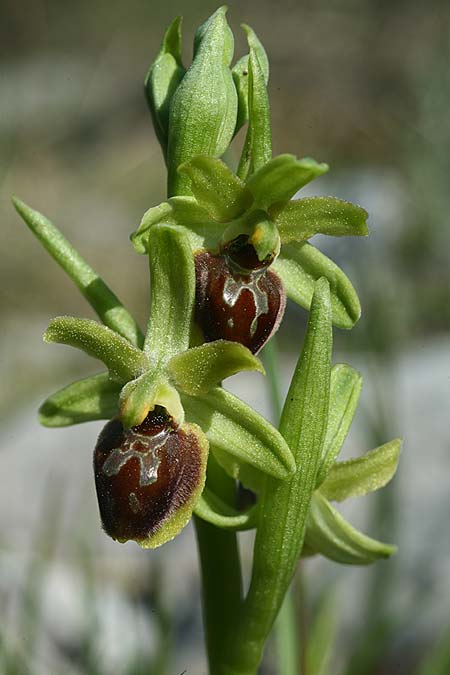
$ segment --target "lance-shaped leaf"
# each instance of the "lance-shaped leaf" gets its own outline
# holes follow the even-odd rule
[[[157,366],[150,369],[138,378],[129,382],[123,387],[120,397],[120,418],[125,428],[128,428],[139,425],[156,406],[161,406],[168,412],[178,426],[182,425],[184,421],[184,412],[178,392],[168,381],[166,376]]]
[[[305,543],[309,553],[320,553],[332,560],[344,564],[367,565],[379,559],[388,557],[396,552],[396,547],[373,539],[363,534],[357,530],[344,519],[319,492],[316,492],[311,503]]]
[[[321,234],[335,236],[364,236],[368,234],[366,221],[368,216],[367,212],[359,206],[333,197],[312,197],[276,204],[269,209],[270,215],[279,229],[281,239],[283,243],[306,240],[316,234]]]
[[[247,186],[252,193],[258,206],[263,209],[267,209],[277,202],[290,200],[303,186],[328,171],[329,167],[324,163],[320,164],[310,158],[297,159],[294,155],[282,154],[272,159],[259,168],[247,181]]]
[[[191,190],[199,205],[204,208],[213,219],[220,222],[225,222],[237,218],[251,205],[253,198],[251,194],[246,188],[244,183],[220,160],[216,158],[199,155],[181,165],[178,171],[187,175],[191,182]]]
[[[190,181],[187,175],[178,173],[178,166],[199,154],[218,157],[224,153],[233,137],[237,115],[237,94],[229,65],[232,59],[234,46],[233,35],[226,21],[226,8],[221,6],[197,32],[194,58],[191,66],[183,78],[172,99],[170,110],[168,153],[168,195],[191,195]]]
[[[229,505],[206,486],[194,510],[195,514],[204,520],[218,527],[235,531],[252,529],[256,526],[257,514],[257,507],[256,505],[244,512],[240,512]]]
[[[336,364],[332,370],[331,377],[329,414],[321,464],[318,473],[316,487],[320,486],[326,478],[341,449],[350,427],[359,401],[362,385],[362,377],[356,370],[345,364]]]
[[[255,49],[250,42],[249,33],[247,30],[250,51],[248,65],[248,110],[249,120],[247,132],[237,172],[239,177],[245,180],[269,161],[272,155],[272,141],[270,119],[270,109],[265,77],[262,66]]]
[[[249,56],[248,54],[239,59],[239,60],[232,69],[232,73],[238,95],[238,112],[235,133],[237,133],[242,126],[249,118],[248,94]],[[256,34],[250,26],[244,24],[242,28],[246,31],[248,43],[252,47],[257,58],[262,72],[264,76],[265,85],[267,86],[269,77],[269,64],[266,52],[262,44],[259,40]]]
[[[208,394],[195,397],[184,394],[181,399],[188,420],[195,422],[202,428],[210,443],[222,451],[235,456],[240,460],[253,466],[262,472],[283,480],[295,470],[295,464],[290,449],[278,431],[258,413],[232,394],[220,388],[213,388]]]
[[[176,386],[185,393],[194,396],[200,394],[205,394],[213,387],[218,384],[224,379],[244,370],[255,370],[264,374],[264,369],[260,360],[252,354],[250,350],[238,343],[221,340],[217,340],[190,349],[173,357],[168,364],[168,372],[172,377]]]
[[[316,280],[321,277],[326,277],[330,285],[333,324],[340,328],[349,329],[359,320],[361,309],[358,297],[349,279],[339,267],[312,245],[306,242],[287,244],[281,247],[280,257],[273,263],[273,268],[281,277],[288,297],[307,310],[310,306]]]
[[[168,225],[155,225],[151,230],[148,243],[150,266],[150,318],[144,345],[145,352],[154,363],[166,362],[173,356],[188,349],[194,308],[195,288],[195,269],[191,248],[184,229]]]
[[[151,228],[158,224],[166,224],[184,227],[193,251],[200,248],[215,249],[223,231],[223,225],[213,221],[207,211],[199,205],[195,197],[178,196],[149,209],[144,215],[138,229],[131,236],[133,246],[138,253],[144,254],[148,253],[148,242]]]
[[[368,452],[364,456],[346,461],[334,464],[320,489],[321,493],[328,499],[340,502],[350,497],[362,496],[385,486],[392,478],[397,468],[401,446],[401,439],[395,439]]]
[[[65,316],[54,318],[50,323],[44,335],[44,341],[50,343],[57,343],[69,345],[82,350],[89,355],[102,361],[108,368],[112,376],[123,382],[127,381],[141,374],[148,366],[147,358],[143,352],[130,344],[127,340],[108,328],[92,320]]]
[[[176,17],[168,28],[164,36],[161,48],[147,74],[144,85],[147,102],[151,113],[156,135],[166,156],[167,146],[169,122],[169,110],[172,97],[183,77],[186,72],[182,62],[181,49],[181,25],[182,17]]]
[[[96,375],[76,381],[58,391],[46,399],[39,409],[39,419],[41,424],[48,427],[62,427],[102,419],[110,419],[118,414],[119,409],[118,404],[121,385],[109,377],[108,373],[101,373]]]
[[[45,216],[29,207],[18,199],[14,198],[13,203],[17,211],[33,233],[52,257],[62,268],[77,286],[104,324],[121,335],[136,346],[143,346],[143,335],[137,323],[121,303],[119,299],[78,253],[56,227]]]

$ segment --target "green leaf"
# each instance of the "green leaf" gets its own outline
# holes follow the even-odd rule
[[[306,309],[309,309],[316,280],[321,277],[326,277],[330,285],[333,320],[333,324],[340,328],[349,329],[359,320],[361,309],[358,297],[349,279],[339,267],[326,256],[308,242],[283,244],[279,257],[273,264],[273,268],[282,279],[287,296],[292,300]]]
[[[179,166],[179,172],[188,176],[191,182],[191,190],[199,205],[204,208],[213,219],[220,222],[225,222],[237,218],[251,205],[253,198],[251,194],[246,188],[244,183],[228,168],[224,162],[216,158],[199,155]]]
[[[331,675],[330,662],[336,637],[338,626],[339,609],[333,588],[326,587],[321,592],[321,596],[318,603],[314,608],[313,620],[308,631],[307,650],[307,672],[316,675]]]
[[[150,68],[145,79],[145,94],[152,118],[156,134],[165,155],[167,151],[167,147],[169,123],[169,112],[171,100],[186,71],[182,63],[181,50],[181,27],[182,17],[177,17],[171,23],[164,36],[161,48]]]
[[[366,221],[368,216],[367,212],[361,207],[346,201],[331,197],[313,197],[291,201],[286,203],[278,203],[271,207],[269,213],[277,226],[283,243],[294,241],[304,241],[316,234],[322,234],[334,236],[364,236],[368,234]]]
[[[157,206],[149,209],[144,215],[138,229],[131,236],[133,246],[138,253],[144,254],[148,253],[148,241],[152,226],[159,224],[166,224],[184,227],[193,251],[202,248],[214,250],[217,246],[223,231],[223,225],[213,221],[207,211],[199,205],[195,197],[180,196],[173,197]]]
[[[401,446],[401,439],[395,439],[368,452],[364,456],[346,461],[335,463],[332,467],[326,479],[319,490],[327,499],[340,502],[350,497],[362,496],[386,485],[392,478],[397,468]]]
[[[117,415],[119,410],[118,404],[121,385],[110,379],[108,373],[100,373],[100,374],[76,381],[58,391],[46,399],[39,409],[39,419],[41,424],[48,427],[62,427],[102,419],[110,419]]]
[[[240,59],[231,70],[238,95],[238,111],[235,135],[249,118],[248,93],[249,55],[247,54]],[[264,77],[265,84],[267,87],[269,76],[269,62],[264,47],[251,27],[243,25],[246,32],[248,42],[252,47],[257,58]]]
[[[112,376],[123,382],[127,381],[141,374],[149,364],[143,352],[130,344],[127,340],[108,328],[92,320],[67,316],[53,318],[44,335],[44,341],[50,343],[57,343],[69,345],[82,350],[89,355],[102,361],[108,368]]]
[[[320,164],[310,158],[297,159],[294,155],[282,154],[259,166],[257,171],[247,180],[247,186],[252,193],[259,208],[267,210],[271,206],[276,203],[289,200],[305,185],[329,170],[328,164]]]
[[[185,393],[194,396],[200,394],[205,394],[213,387],[218,384],[224,379],[244,370],[255,370],[264,374],[264,369],[260,360],[252,354],[250,350],[238,343],[222,340],[218,340],[189,349],[173,357],[168,364],[168,372],[173,379],[176,386]]]
[[[220,7],[197,32],[194,58],[191,66],[183,78],[172,99],[170,107],[168,154],[168,196],[191,194],[189,176],[178,173],[178,166],[198,155],[220,157],[228,147],[233,136],[237,117],[237,94],[230,68],[234,45],[233,35],[226,21],[226,8]]]
[[[305,543],[310,552],[320,553],[330,559],[343,564],[367,565],[381,558],[387,558],[396,552],[396,547],[370,538],[357,530],[344,519],[319,492],[316,492],[311,503],[311,508],[308,519],[308,524]]]
[[[147,371],[138,378],[127,383],[123,388],[120,395],[120,417],[125,429],[141,424],[148,414],[152,410],[158,405],[166,409],[178,427],[184,423],[184,412],[178,392],[168,381],[160,369],[156,367]]]
[[[62,268],[77,286],[104,324],[121,335],[134,345],[140,347],[143,343],[143,336],[139,326],[117,297],[105,283],[84,260],[59,231],[47,218],[40,213],[32,209],[20,200],[13,198],[13,203],[17,211],[33,233],[52,257]]]
[[[284,479],[295,470],[295,464],[288,446],[276,429],[259,414],[239,399],[221,388],[217,387],[213,389],[206,395],[194,397],[182,394],[182,402],[188,420],[195,422],[203,429],[211,445],[216,447],[220,450],[235,456],[240,460],[253,466],[263,472],[280,479]]]
[[[239,177],[245,180],[269,161],[272,155],[272,141],[270,119],[270,110],[265,78],[262,66],[255,48],[251,43],[250,33],[246,32],[250,50],[248,65],[248,100],[249,122],[246,137],[239,164],[237,173]]]
[[[359,401],[362,385],[362,377],[356,370],[345,364],[337,364],[332,368],[331,376],[329,414],[321,464],[317,478],[316,487],[320,486],[326,478],[341,449],[350,427]]]
[[[244,512],[241,512],[231,507],[206,486],[194,510],[195,514],[204,520],[218,527],[235,531],[253,529],[256,525],[256,519],[257,509],[256,505]]]
[[[189,242],[184,229],[168,225],[156,225],[151,228],[148,244],[150,267],[150,315],[148,329],[144,345],[144,351],[154,363],[164,363],[177,354],[188,349],[194,308],[195,288],[195,273],[194,262]]]

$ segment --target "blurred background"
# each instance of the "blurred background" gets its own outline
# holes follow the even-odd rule
[[[153,553],[111,542],[100,530],[90,459],[101,422],[56,431],[39,428],[35,411],[44,397],[71,380],[95,372],[97,365],[72,349],[42,344],[41,336],[50,318],[59,314],[94,316],[77,291],[29,233],[10,205],[12,193],[47,215],[59,227],[145,325],[148,288],[147,261],[134,253],[127,238],[146,209],[165,198],[165,169],[143,96],[143,79],[169,21],[184,13],[184,53],[189,64],[194,30],[218,5],[207,0],[130,0],[126,3],[92,0],[64,3],[53,0],[1,0],[0,137],[1,299],[0,416],[0,673],[7,675],[171,675],[207,673],[202,644],[199,580],[193,531],[190,525],[176,540]],[[303,675],[444,675],[450,673],[450,539],[449,535],[450,277],[450,5],[445,1],[316,0],[292,1],[246,0],[230,4],[229,19],[235,32],[237,57],[246,51],[239,23],[250,22],[264,43],[271,62],[270,89],[275,153],[290,152],[330,163],[331,171],[302,194],[329,194],[359,202],[370,212],[371,237],[362,241],[317,239],[317,245],[342,265],[360,293],[364,315],[352,332],[335,331],[335,361],[348,361],[366,376],[362,402],[343,454],[353,457],[394,437],[405,437],[398,477],[382,492],[346,505],[344,514],[367,533],[399,544],[398,556],[368,569],[341,567],[323,559],[302,563],[301,581],[296,585]],[[290,305],[278,339],[283,387],[287,387],[303,336],[305,313]],[[230,388],[270,418],[270,402],[255,375],[232,378]],[[263,673],[276,673],[276,642],[269,644]],[[243,556],[248,559],[251,541],[243,537]]]

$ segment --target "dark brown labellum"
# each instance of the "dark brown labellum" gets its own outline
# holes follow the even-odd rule
[[[114,419],[106,424],[99,436],[94,454],[94,464],[95,480],[100,513],[104,529],[109,536],[120,541],[134,540],[144,546],[156,546],[172,538],[182,529],[189,519],[196,501],[203,488],[206,460],[207,442],[198,426],[186,424],[175,430],[171,416],[158,405],[139,426],[125,429],[119,419]]]
[[[240,272],[226,254],[215,255],[203,250],[195,256],[196,278],[196,303],[195,318],[203,332],[206,342],[221,339],[239,342],[250,349],[253,353],[257,353],[277,329],[284,313],[286,299],[282,283],[278,275],[269,269],[261,269],[250,272]]]

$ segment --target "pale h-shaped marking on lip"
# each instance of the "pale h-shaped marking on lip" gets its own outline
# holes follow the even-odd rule
[[[242,291],[246,289],[250,291],[253,296],[256,310],[255,315],[251,323],[250,330],[251,338],[255,334],[259,317],[269,311],[267,294],[259,288],[258,283],[263,274],[252,273],[250,277],[250,281],[246,282],[240,279],[238,280],[231,275],[226,278],[223,289],[223,297],[224,301],[228,306],[233,307],[238,300]]]
[[[148,436],[134,433],[130,431],[126,432],[126,438],[123,445],[124,449],[118,448],[114,448],[109,455],[103,465],[102,471],[106,476],[110,477],[119,473],[122,468],[130,459],[134,458],[138,459],[140,465],[139,480],[140,487],[146,487],[156,482],[158,475],[158,470],[160,463],[160,459],[156,451],[164,445],[169,434],[169,430],[164,430],[153,436]],[[147,451],[141,452],[135,448],[140,445],[148,446]]]

